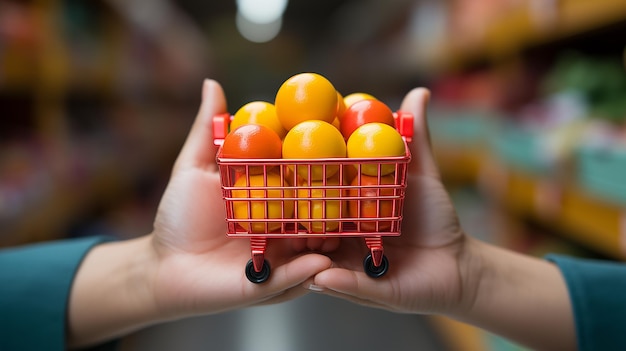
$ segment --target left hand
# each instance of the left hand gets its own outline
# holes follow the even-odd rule
[[[159,207],[152,236],[152,245],[157,255],[158,267],[156,271],[154,291],[157,305],[169,314],[180,315],[210,313],[258,304],[276,303],[299,296],[307,292],[301,284],[317,273],[331,266],[328,257],[316,254],[299,254],[290,241],[269,239],[266,255],[271,263],[272,274],[269,280],[261,284],[254,284],[248,281],[244,273],[245,266],[251,255],[249,239],[230,238],[226,235],[225,208],[221,193],[220,178],[215,159],[217,148],[213,145],[212,119],[214,115],[226,112],[226,100],[221,86],[216,81],[208,80],[204,83],[202,105],[186,142],[175,164],[171,178]]]
[[[229,238],[226,234],[225,210],[218,167],[215,162],[216,148],[213,143],[212,116],[226,112],[226,103],[222,87],[216,81],[208,80],[204,83],[202,104],[194,124],[176,163],[158,209],[152,234],[133,239],[100,244],[88,252],[80,266],[72,286],[68,309],[66,342],[69,347],[82,347],[113,338],[151,324],[189,316],[214,313],[253,305],[274,303],[297,297],[308,291],[304,288],[315,274],[331,266],[331,260],[323,255],[300,253],[289,240],[269,240],[266,255],[272,266],[271,278],[262,284],[251,283],[245,276],[245,267],[251,256],[250,239]]]

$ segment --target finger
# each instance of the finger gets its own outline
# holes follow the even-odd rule
[[[385,301],[392,300],[394,295],[392,285],[387,283],[386,278],[373,279],[367,276],[365,273],[342,268],[332,268],[317,274],[314,278],[312,290],[321,292],[325,294],[341,297],[364,305],[389,308],[381,305],[380,301]]]
[[[367,300],[362,298],[332,290],[331,289],[314,286],[313,287],[309,286],[309,290],[318,293],[325,295],[343,299],[350,302],[364,306],[373,308],[390,310],[391,311],[398,311],[390,306],[385,305],[375,301]]]
[[[226,112],[227,110],[225,95],[221,86],[218,82],[206,78],[203,83],[202,94],[202,100],[200,108],[189,134],[175,164],[175,169],[186,168],[200,168],[215,171],[217,167],[215,159],[217,148],[213,142],[213,116]]]
[[[330,268],[332,263],[328,257],[318,254],[305,254],[289,262],[277,267],[272,271],[271,276],[267,282],[258,285],[252,284],[248,284],[249,289],[254,289],[253,294],[261,294],[263,301],[268,297],[277,298],[282,293],[293,288],[292,294],[297,294],[303,282],[307,281],[320,272]],[[281,296],[279,299],[286,298]],[[293,296],[288,294],[286,296]]]
[[[427,108],[430,97],[430,93],[428,89],[422,88],[415,88],[406,95],[401,105],[400,110],[412,113],[414,117],[414,135],[410,144],[410,147],[413,159],[411,163],[411,168],[416,170],[421,174],[435,177],[439,177],[439,172],[433,157],[427,120]]]
[[[281,303],[289,301],[301,297],[311,292],[307,289],[300,285],[288,289],[283,292],[278,294],[274,296],[270,296],[268,299],[258,302],[260,303],[255,304],[259,306],[264,305],[268,305]]]

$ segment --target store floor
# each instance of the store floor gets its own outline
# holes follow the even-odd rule
[[[250,308],[216,315],[192,318],[151,327],[127,337],[123,343],[122,350],[145,351],[185,351],[208,350],[241,351],[327,351],[342,350],[375,351],[385,350],[402,351],[406,350],[435,351],[450,351],[441,338],[441,334],[430,324],[428,317],[394,313],[365,307],[334,298],[314,294],[310,294],[301,298],[282,304]]]

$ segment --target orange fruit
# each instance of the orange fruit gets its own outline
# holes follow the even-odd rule
[[[340,119],[343,114],[347,108],[342,95],[337,91],[337,105],[336,118]]]
[[[354,103],[345,110],[340,120],[340,130],[346,140],[350,137],[350,136],[358,127],[367,123],[375,122],[379,122],[387,124],[393,127],[395,126],[395,122],[392,110],[384,103],[378,100],[362,100]]]
[[[292,218],[294,210],[294,200],[264,200],[267,198],[293,198],[294,192],[288,186],[279,174],[271,172],[266,175],[262,174],[247,177],[243,176],[238,178],[235,183],[234,187],[246,189],[232,190],[233,204],[233,218],[243,220],[237,223],[250,233],[266,233],[275,231],[281,228],[281,223],[277,222],[264,221],[256,222],[249,222],[243,221],[249,219],[269,219]],[[286,187],[283,189],[279,189],[274,187]],[[272,189],[267,189],[267,187],[272,187]]]
[[[346,110],[346,107],[342,96],[337,90],[337,110],[335,116],[332,123],[331,124],[341,131],[340,122],[340,121],[342,117]]]
[[[246,124],[237,128],[226,135],[222,146],[221,157],[225,158],[246,159],[280,159],[282,155],[282,142],[278,135],[271,129],[263,125],[250,124]],[[248,167],[248,174],[259,174],[264,172],[264,166]],[[240,168],[245,169],[245,165]],[[236,167],[236,170],[240,167]]]
[[[365,93],[361,92],[357,92],[346,95],[343,99],[345,107],[346,109],[356,102],[363,100],[377,100],[377,98],[370,94]]]
[[[230,131],[234,130],[240,126],[247,124],[253,124],[264,125],[272,129],[281,139],[285,137],[286,131],[278,119],[276,112],[275,106],[271,103],[264,101],[253,101],[244,105],[237,110],[230,125]]]
[[[344,166],[343,164],[343,175],[344,183],[349,184],[358,174],[357,170],[353,165],[349,164],[345,164]]]
[[[341,218],[341,214],[345,212],[344,201],[333,199],[330,200],[326,198],[339,198],[341,194],[339,187],[340,182],[337,176],[324,180],[311,181],[310,184],[306,181],[301,182],[297,192],[298,198],[295,217],[299,219],[337,219]],[[339,221],[301,221],[300,223],[311,232],[320,233],[336,230],[339,226]]]
[[[379,199],[383,196],[394,196],[394,189],[380,187],[380,185],[391,185],[395,184],[394,176],[390,174],[379,178],[375,175],[374,177],[361,174],[352,181],[350,185],[354,186],[348,190],[348,196],[353,197],[360,197],[362,199],[348,201],[348,209],[351,217],[360,218],[388,218],[393,216],[393,200],[389,199]],[[378,222],[378,231],[389,231],[392,221],[373,221],[358,221],[360,224],[359,230],[368,231],[376,231],[376,223]],[[369,197],[370,199],[364,199],[361,197]]]
[[[280,87],[277,92],[274,104],[278,118],[285,129],[289,130],[301,122],[309,120],[321,120],[332,124],[337,112],[337,92],[331,82],[320,74],[314,73],[301,73],[293,76],[286,80]]]
[[[344,138],[337,128],[327,122],[316,120],[311,120],[300,123],[289,130],[283,141],[283,149],[282,153],[284,159],[308,159],[331,158],[346,157],[346,144]],[[297,174],[304,179],[319,180],[330,177],[337,173],[339,165],[297,165]]]
[[[365,124],[359,127],[352,133],[347,142],[347,156],[350,158],[376,158],[404,156],[406,153],[404,140],[398,131],[394,128],[384,123],[375,122]],[[395,163],[390,163],[378,162],[374,161],[363,162],[360,166],[361,173],[369,176],[386,175],[395,171]],[[380,174],[378,169],[380,165]]]
[[[336,116],[332,123],[333,126],[339,130],[340,130],[341,127],[340,126],[339,118],[337,117]]]

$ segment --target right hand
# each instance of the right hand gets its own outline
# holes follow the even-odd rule
[[[375,279],[370,278],[363,272],[362,259],[366,250],[363,238],[345,238],[337,250],[328,254],[333,261],[333,267],[317,274],[310,289],[363,304],[396,311],[421,313],[446,312],[458,306],[468,295],[463,290],[461,259],[467,239],[461,228],[452,203],[442,183],[432,154],[427,125],[426,112],[430,92],[423,88],[415,88],[405,96],[400,110],[414,114],[415,135],[410,145],[412,156],[409,170],[407,191],[404,206],[404,216],[401,236],[384,238],[385,255],[390,259],[390,267],[385,276]]]

